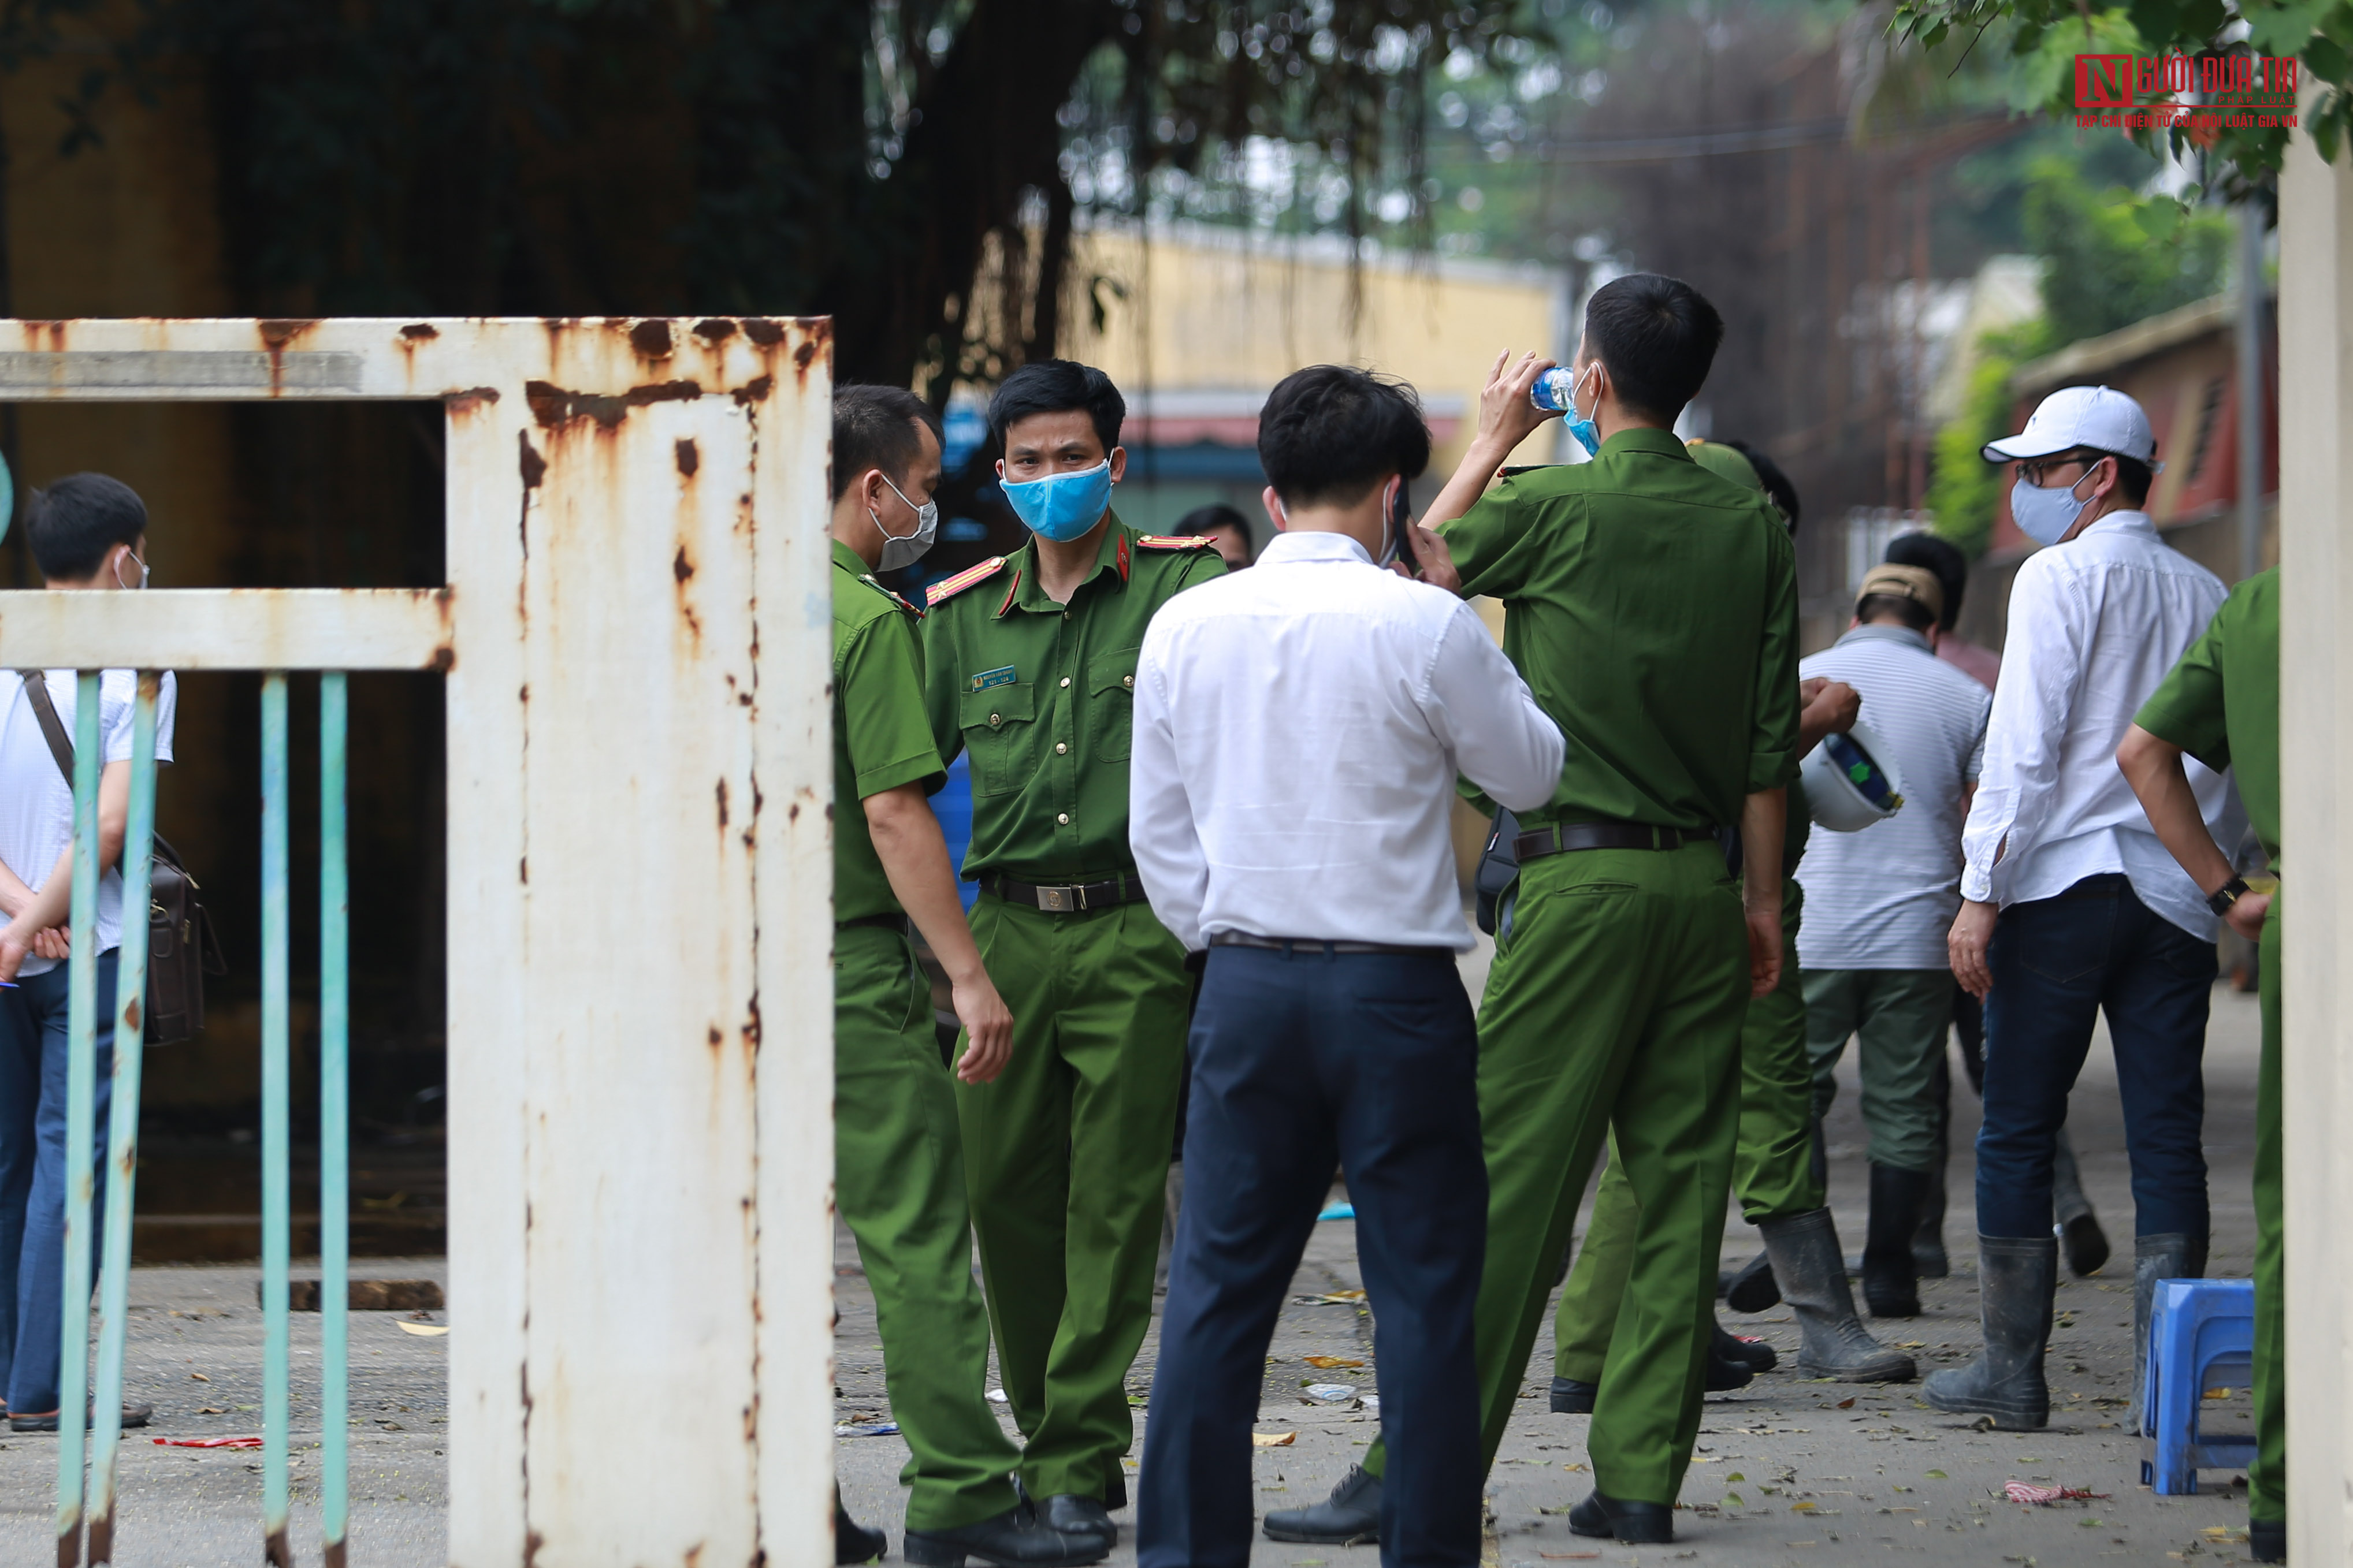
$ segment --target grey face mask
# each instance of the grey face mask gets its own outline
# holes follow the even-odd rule
[[[907,536],[892,536],[882,526],[877,513],[870,507],[870,516],[884,541],[877,567],[878,571],[890,572],[913,564],[925,554],[936,540],[939,510],[935,501],[927,501],[919,506],[909,500],[887,475],[883,475],[885,482],[905,505],[917,513],[916,529]]]

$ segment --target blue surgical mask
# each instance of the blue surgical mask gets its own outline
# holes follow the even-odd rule
[[[1108,459],[1088,469],[1052,474],[1029,481],[1000,481],[1006,499],[1026,526],[1044,538],[1060,542],[1081,538],[1100,521],[1108,507],[1113,484]]]
[[[2052,546],[2060,542],[2090,502],[2074,495],[2072,487],[2037,487],[2021,477],[2014,484],[2010,498],[2012,515],[2021,531],[2040,545]]]
[[[1567,430],[1590,456],[1597,455],[1601,442],[1594,419],[1578,412],[1576,404],[1577,395],[1599,362],[1596,360],[1577,380],[1572,389],[1564,418]]]

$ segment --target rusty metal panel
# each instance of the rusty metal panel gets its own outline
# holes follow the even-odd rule
[[[0,590],[0,668],[168,668],[179,669],[447,669],[453,661],[450,588],[354,590],[157,590],[137,595]]]

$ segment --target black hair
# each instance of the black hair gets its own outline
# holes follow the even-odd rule
[[[1938,624],[1946,630],[1956,628],[1968,582],[1968,560],[1957,545],[1934,533],[1919,532],[1900,535],[1890,541],[1884,554],[1885,563],[1926,569],[1936,576],[1942,591],[1943,615]]]
[[[1237,531],[1247,543],[1252,536],[1248,521],[1240,511],[1229,504],[1219,502],[1194,509],[1183,516],[1176,525],[1175,532],[1180,536],[1204,535],[1216,529],[1226,528]]]
[[[941,420],[926,403],[905,389],[893,386],[854,384],[836,387],[832,405],[832,498],[837,500],[869,469],[880,469],[893,481],[902,483],[922,450],[914,427],[919,423],[931,428],[936,439],[942,436]]]
[[[1796,532],[1801,515],[1800,501],[1793,484],[1784,470],[1765,453],[1745,441],[1726,438],[1720,443],[1742,454],[1756,470],[1765,491],[1782,514],[1791,534]]]
[[[92,575],[117,544],[136,548],[149,523],[143,501],[130,487],[105,474],[84,472],[69,475],[32,492],[26,518],[26,534],[35,561],[45,578],[56,581],[79,581]]]
[[[1417,395],[1410,384],[1353,367],[1320,363],[1293,373],[1272,389],[1260,415],[1257,447],[1261,467],[1274,490],[1290,505],[1353,504],[1392,472],[1409,480],[1421,475],[1430,458],[1430,437]]]
[[[1893,595],[1871,595],[1861,600],[1856,606],[1855,617],[1859,622],[1867,623],[1879,616],[1893,615],[1912,630],[1925,634],[1937,624],[1936,617],[1926,605],[1912,598]]]
[[[2122,454],[2104,453],[2116,462],[2118,478],[2118,489],[2135,510],[2145,507],[2155,476],[2149,465],[2138,459]]]
[[[1672,420],[1704,386],[1724,331],[1721,316],[1704,297],[1682,279],[1639,272],[1617,279],[1597,289],[1587,304],[1584,328],[1589,349],[1608,369],[1620,404],[1662,424]]]
[[[1109,377],[1099,369],[1074,362],[1060,359],[1038,361],[1023,365],[1006,379],[990,402],[987,417],[990,434],[1002,452],[1010,424],[1034,415],[1082,409],[1089,415],[1106,454],[1118,446],[1126,409],[1124,400]]]

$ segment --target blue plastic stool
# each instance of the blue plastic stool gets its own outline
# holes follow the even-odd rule
[[[2156,1284],[2141,1406],[2142,1479],[2158,1496],[2195,1493],[2200,1468],[2243,1468],[2256,1458],[2257,1446],[2253,1436],[2203,1435],[2198,1426],[2202,1397],[2209,1387],[2241,1385],[2252,1381],[2254,1338],[2254,1289],[2252,1279],[2166,1279]]]

